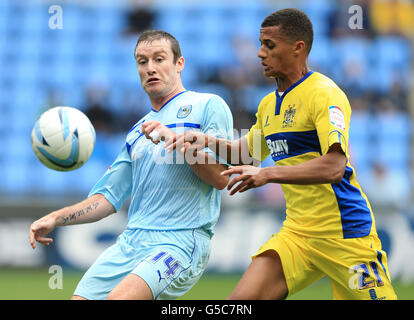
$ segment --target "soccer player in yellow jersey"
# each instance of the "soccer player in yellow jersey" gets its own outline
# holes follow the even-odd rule
[[[277,90],[263,97],[256,114],[257,121],[246,136],[234,141],[219,139],[197,132],[188,132],[165,144],[168,149],[180,148],[192,153],[207,146],[213,150],[226,150],[227,160],[234,165],[221,174],[228,175],[239,174],[227,184],[231,195],[270,183],[281,183],[286,199],[287,215],[280,231],[269,239],[252,258],[252,262],[228,299],[282,299],[297,292],[326,275],[330,281],[335,299],[396,299],[387,265],[387,258],[376,232],[374,216],[368,200],[357,181],[355,171],[349,161],[348,144],[351,108],[345,93],[328,77],[309,69],[307,60],[313,41],[313,29],[311,21],[304,13],[296,9],[283,9],[270,14],[262,23],[260,31],[260,49],[258,53],[266,77],[276,78]],[[248,155],[260,163],[270,154],[275,163],[274,167],[261,168],[247,164]]]

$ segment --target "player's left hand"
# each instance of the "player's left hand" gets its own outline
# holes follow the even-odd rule
[[[147,139],[150,139],[154,144],[158,144],[161,141],[165,141],[171,139],[175,134],[174,132],[159,122],[154,120],[150,120],[152,121],[144,122],[142,125],[142,133],[144,133]]]
[[[234,195],[237,191],[241,193],[252,188],[256,188],[261,186],[267,183],[266,173],[264,169],[248,165],[244,165],[240,166],[233,166],[226,170],[220,173],[223,175],[231,176],[233,174],[240,174],[231,180],[227,187],[230,195]],[[235,188],[234,185],[241,181]]]
[[[196,155],[198,151],[202,150],[207,147],[208,140],[208,136],[202,132],[190,130],[182,134],[178,134],[168,141],[167,140],[164,147],[168,152],[172,152],[175,148],[182,153],[191,153]]]

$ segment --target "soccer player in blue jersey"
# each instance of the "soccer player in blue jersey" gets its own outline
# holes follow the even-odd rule
[[[256,115],[257,120],[247,135],[237,140],[218,139],[198,132],[188,132],[172,138],[165,143],[168,150],[178,149],[193,153],[208,146],[212,150],[225,150],[226,154],[220,156],[235,165],[221,174],[228,175],[238,174],[228,185],[231,194],[242,192],[270,183],[280,183],[286,198],[286,219],[281,230],[267,241],[254,256],[250,265],[229,298],[234,299],[282,299],[297,292],[325,276],[329,278],[335,299],[396,299],[388,270],[386,253],[381,249],[381,242],[377,235],[374,216],[368,200],[357,181],[355,171],[349,160],[348,143],[351,108],[345,94],[332,80],[308,67],[308,57],[313,41],[313,26],[306,14],[296,9],[285,9],[274,12],[264,19],[260,31],[260,49],[258,53],[265,76],[275,78],[277,89],[264,97],[258,107]],[[249,165],[249,155],[259,163],[269,155],[274,159],[275,166],[263,168]]]
[[[92,189],[87,199],[77,204],[51,213],[33,223],[30,228],[30,243],[34,249],[36,241],[46,245],[54,241],[46,235],[56,227],[97,221],[119,210],[127,197],[131,196],[126,230],[119,236],[115,244],[102,253],[81,279],[73,295],[72,299],[174,299],[184,294],[195,284],[205,269],[210,255],[210,243],[214,227],[219,217],[220,205],[220,190],[228,184],[228,177],[220,175],[228,167],[221,163],[207,151],[201,155],[204,160],[190,163],[183,153],[166,154],[163,145],[148,132],[143,132],[148,122],[163,135],[162,139],[170,138],[176,133],[190,129],[212,133],[218,138],[232,139],[233,126],[232,115],[224,100],[217,95],[187,91],[181,81],[181,73],[185,66],[178,41],[165,31],[150,30],[141,34],[138,40],[135,53],[141,84],[152,104],[152,110],[135,124],[128,134],[120,153],[108,170]]]

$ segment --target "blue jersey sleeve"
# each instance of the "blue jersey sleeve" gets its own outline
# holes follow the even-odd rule
[[[204,133],[220,138],[231,140],[233,139],[233,118],[230,110],[227,104],[220,96],[214,96],[207,102],[206,106],[202,121],[201,129]]]
[[[98,193],[104,195],[107,200],[112,204],[117,211],[120,209],[126,198],[130,195],[132,186],[132,174],[131,159],[125,144],[119,155],[104,175],[95,185],[89,193],[88,197]]]
[[[229,140],[233,140],[233,118],[230,109],[226,103],[221,97],[217,96],[212,96],[207,103],[203,117],[201,128],[200,128],[202,132],[214,137]],[[219,149],[214,152],[207,147],[204,151],[216,158],[216,160],[223,164],[229,164],[224,158],[219,156]]]

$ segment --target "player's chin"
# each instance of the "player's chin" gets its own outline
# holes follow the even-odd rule
[[[273,71],[274,70],[269,68],[267,69],[266,69],[262,72],[264,72],[264,76],[271,78],[273,78],[277,77],[277,74]]]
[[[149,85],[147,84],[143,86],[144,91],[148,94],[155,97],[159,96],[162,94],[162,90],[163,91],[161,86],[156,84],[151,84]]]

